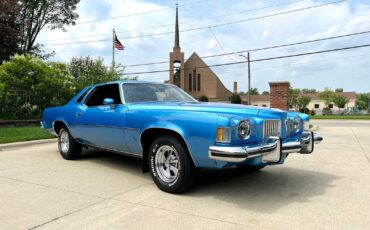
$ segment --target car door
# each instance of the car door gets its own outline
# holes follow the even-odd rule
[[[74,128],[75,138],[80,142],[87,145],[118,151],[125,151],[127,148],[125,142],[123,126],[126,111],[126,107],[122,103],[120,89],[119,85],[116,83],[108,84],[97,86],[91,90],[89,94],[84,101],[84,102],[78,105],[76,111],[74,119]],[[104,104],[104,99],[108,98],[113,99],[113,103],[108,105]]]

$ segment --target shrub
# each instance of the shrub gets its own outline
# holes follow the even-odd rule
[[[299,110],[301,113],[310,114],[310,110],[307,108],[302,108]]]
[[[332,115],[332,112],[330,108],[327,107],[323,109],[322,112],[323,115]]]
[[[230,98],[231,103],[234,104],[241,104],[242,102],[240,95],[236,94],[233,94]]]
[[[205,95],[201,95],[198,99],[198,101],[204,102],[208,102],[209,100],[207,96]]]

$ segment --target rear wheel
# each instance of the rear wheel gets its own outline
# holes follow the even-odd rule
[[[69,132],[66,128],[61,128],[59,132],[58,141],[58,145],[59,151],[61,155],[64,159],[70,160],[78,158],[81,154],[82,150],[82,146],[73,139]]]
[[[266,166],[256,166],[241,164],[242,165],[237,165],[238,169],[244,172],[255,172],[260,170]]]
[[[194,183],[195,179],[196,169],[189,154],[187,150],[175,137],[169,136],[160,136],[153,142],[150,148],[149,157],[149,163],[151,175],[154,181],[158,188],[166,192],[173,193],[180,193],[185,191],[191,188]]]

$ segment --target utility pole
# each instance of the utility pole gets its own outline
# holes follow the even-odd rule
[[[250,54],[248,51],[247,56],[243,55],[238,55],[246,59],[248,66],[248,103],[249,105],[253,104],[251,102],[251,78],[250,63]]]

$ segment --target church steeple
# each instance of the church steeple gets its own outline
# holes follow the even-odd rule
[[[176,22],[175,27],[175,36],[174,49],[176,48],[180,48],[179,36],[179,32],[178,17],[178,4],[176,4],[176,20],[175,24]]]
[[[169,65],[170,69],[169,73],[170,77],[170,84],[174,84],[183,89],[186,90],[185,68],[184,57],[184,53],[182,52],[181,51],[179,39],[179,32],[178,11],[178,4],[176,4],[176,11],[175,32],[175,38],[173,50],[170,54],[170,60]]]

